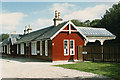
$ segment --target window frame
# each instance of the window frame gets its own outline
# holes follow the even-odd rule
[[[48,40],[45,40],[45,56],[48,56]]]
[[[40,42],[40,56],[42,56],[42,39]]]
[[[10,43],[9,46],[9,54],[11,54],[10,49]]]
[[[63,42],[63,46],[64,52],[64,56],[68,56],[69,54],[69,40],[68,39],[64,39]],[[65,53],[64,42],[67,41],[67,51],[68,53],[67,54]]]
[[[24,43],[22,43],[20,44],[21,48],[20,50],[22,55],[24,55]]]
[[[37,55],[37,42],[35,41],[33,42],[31,42],[31,51],[31,55]],[[34,50],[33,52],[32,50],[34,48]],[[34,46],[33,48],[33,44]]]
[[[19,54],[19,44],[17,44],[17,54]]]
[[[73,48],[71,49],[71,42],[70,45],[70,49],[69,47],[70,51],[70,55],[74,55],[75,55],[75,40],[74,39],[70,39],[70,42],[73,41]],[[73,50],[74,50],[74,53],[72,54],[71,54],[71,50]]]

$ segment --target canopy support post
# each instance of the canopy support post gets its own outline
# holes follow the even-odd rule
[[[103,44],[105,40],[101,40],[100,42],[101,44],[101,48],[102,52],[101,50],[102,54],[102,61],[104,61],[104,49]]]

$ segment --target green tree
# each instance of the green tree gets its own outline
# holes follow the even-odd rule
[[[100,21],[99,25],[97,26],[99,27],[103,27],[107,29],[118,37],[116,38],[120,40],[120,2],[117,4],[115,4],[112,6],[113,7],[108,10],[107,9],[105,14]]]
[[[3,41],[3,40],[8,38],[9,36],[9,34],[1,34],[0,37],[0,42]]]
[[[100,19],[96,19],[92,21],[91,20],[90,26],[93,27],[98,27],[99,22],[100,24]]]

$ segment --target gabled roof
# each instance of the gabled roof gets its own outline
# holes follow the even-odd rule
[[[9,38],[2,41],[2,46],[9,44],[10,42]]]
[[[60,31],[64,28],[69,24],[73,25],[73,26],[77,31],[78,32],[86,39],[87,42],[89,40],[88,37],[95,37],[97,38],[93,40],[97,40],[98,38],[101,39],[101,37],[107,37],[106,39],[104,38],[104,40],[108,40],[108,36],[109,37],[113,37],[109,39],[114,39],[116,36],[111,33],[105,29],[103,28],[98,28],[84,27],[76,27],[71,21],[67,21],[65,22],[64,22],[56,26],[52,26],[42,29],[35,31],[25,35],[18,40],[17,43],[26,42],[35,41],[47,39],[51,39],[52,40],[56,35],[60,33]]]
[[[37,40],[50,39],[50,37],[54,35],[57,31],[61,29],[61,27],[65,25],[67,22],[68,21],[64,22],[56,26],[52,26],[42,29],[35,31],[25,35],[20,39],[16,42],[18,43],[25,42],[36,41]]]
[[[12,45],[17,42],[17,40],[21,38],[23,35],[19,34],[9,34],[9,38],[11,41]]]
[[[115,37],[115,35],[114,35],[104,28],[98,28],[84,27],[76,27],[78,31],[79,31],[87,37]]]

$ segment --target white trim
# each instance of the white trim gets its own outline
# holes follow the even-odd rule
[[[19,47],[19,44],[17,44],[17,53],[18,55],[19,51],[18,49],[19,49],[18,45]]]
[[[45,56],[48,56],[48,40],[45,40]]]
[[[5,45],[3,46],[4,50],[4,54],[5,52]]]
[[[88,41],[88,38],[82,33],[80,32],[82,31],[78,31],[75,25],[70,21],[69,21],[58,31],[50,38],[51,40],[58,34],[62,31],[66,31],[64,30],[63,30],[67,25],[71,24],[76,30],[78,32]]]
[[[33,42],[31,42],[31,55],[37,55],[37,47],[36,43],[38,42],[35,41]]]
[[[9,54],[9,45],[7,45],[7,54]]]
[[[71,49],[70,47],[70,55],[75,55],[75,40],[74,39],[70,39],[70,42],[73,41],[73,48]],[[73,50],[73,54],[71,53]],[[70,45],[71,47],[71,44]]]
[[[40,56],[42,56],[42,41],[40,41]]]
[[[10,51],[10,43],[9,46],[9,54],[11,54]]]
[[[62,31],[69,32],[67,31],[74,32],[79,32],[76,30],[60,30]]]
[[[61,33],[61,29],[62,30],[68,25],[70,21],[68,22],[58,31],[50,38],[51,40],[58,34],[59,34],[60,31]]]
[[[69,40],[68,39],[64,39],[63,42],[64,53],[64,57],[65,56],[69,55]],[[64,46],[64,42],[67,41],[67,45],[65,50]],[[67,50],[67,55],[66,52],[66,48]]]
[[[20,45],[20,49],[21,51],[20,50],[21,54],[24,54],[24,43],[21,43]]]

